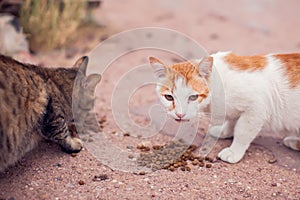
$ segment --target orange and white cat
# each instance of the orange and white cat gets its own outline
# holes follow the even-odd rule
[[[284,144],[288,147],[295,150],[300,150],[300,136],[299,132],[300,124],[300,53],[290,54],[275,54],[251,56],[239,56],[229,52],[220,52],[204,58],[187,62],[178,63],[170,66],[167,66],[157,58],[151,57],[149,59],[158,80],[157,91],[159,97],[162,103],[168,110],[168,114],[178,121],[182,122],[197,117],[200,109],[208,105],[217,113],[214,117],[218,117],[218,112],[225,112],[225,123],[210,127],[209,132],[212,136],[223,138],[234,137],[233,141],[230,147],[224,148],[218,155],[222,160],[231,163],[235,163],[240,161],[251,143],[261,130],[270,130],[274,132],[285,130],[292,133],[296,133],[296,136],[289,136],[284,138]],[[211,102],[212,94],[218,97],[221,88],[224,92],[224,99]],[[220,104],[224,104],[225,110],[219,109]],[[221,117],[223,113],[219,113]]]

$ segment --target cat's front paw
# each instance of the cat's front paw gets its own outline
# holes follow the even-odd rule
[[[76,153],[80,152],[83,147],[83,141],[82,143],[81,139],[74,137],[69,136],[61,143],[60,144],[64,151],[68,153]]]
[[[233,151],[229,146],[228,148],[224,148],[220,153],[219,151],[218,157],[222,160],[226,162],[232,163],[236,163],[240,161],[244,155],[244,153]]]

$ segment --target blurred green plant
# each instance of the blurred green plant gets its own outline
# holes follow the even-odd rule
[[[28,36],[29,41],[31,50],[36,51],[41,51],[50,50],[56,48],[60,48],[64,46],[72,37],[76,30],[80,24],[85,12],[86,5],[86,1],[80,0],[24,0],[21,10],[20,20],[23,27],[24,31]]]

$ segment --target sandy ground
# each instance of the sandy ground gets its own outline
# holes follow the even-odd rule
[[[104,130],[97,135],[102,137],[103,141],[91,140],[85,143],[86,148],[74,157],[62,152],[56,144],[45,142],[41,143],[36,149],[29,153],[16,165],[0,175],[0,199],[300,199],[300,161],[299,152],[294,152],[283,147],[281,140],[283,136],[278,133],[274,134],[263,133],[254,141],[241,162],[233,165],[218,161],[214,163],[211,168],[204,168],[193,166],[190,172],[178,170],[173,171],[161,170],[140,175],[111,167],[123,159],[110,152],[94,153],[106,148],[105,143],[118,148],[120,152],[136,153],[136,144],[144,143],[148,145],[157,144],[163,144],[173,139],[175,135],[162,133],[147,137],[139,137],[137,132],[130,132],[130,136],[124,136],[124,132],[115,121],[117,114],[112,112],[115,108],[111,105],[113,97],[121,101],[128,101],[115,96],[122,77],[135,67],[147,62],[146,58],[151,54],[165,55],[151,50],[142,50],[122,57],[112,63],[103,74],[103,79],[97,88],[95,105],[98,121],[105,115],[107,120],[102,125]],[[154,0],[150,1],[130,0],[115,0],[113,1],[104,1],[101,8],[94,13],[95,19],[100,23],[108,26],[119,32],[134,28],[149,27],[162,27],[176,30],[192,38],[204,47],[208,52],[225,51],[231,50],[239,54],[257,54],[275,52],[300,52],[300,41],[299,12],[300,2],[296,0],[267,0],[239,1],[227,0],[222,2],[217,0],[207,1]],[[131,116],[141,126],[149,123],[148,109],[157,102],[153,84],[138,89],[132,96],[128,104]],[[77,56],[69,56],[63,51],[35,56],[37,61],[50,66],[72,65]],[[207,120],[203,120],[198,130],[198,134],[193,143],[200,145],[207,128]],[[217,152],[224,147],[230,145],[231,140],[218,141],[210,153],[211,156],[216,156]],[[174,55],[166,55],[167,62],[175,61]],[[100,57],[95,56],[93,62],[101,62]],[[113,49],[117,49],[121,44],[114,43]],[[128,41],[129,48],[133,41]],[[276,158],[276,163],[269,162]],[[104,180],[94,176],[101,176]],[[90,144],[99,144],[94,146]]]

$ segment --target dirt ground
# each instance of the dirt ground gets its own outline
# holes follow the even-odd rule
[[[127,166],[127,160],[120,156],[124,152],[134,153],[138,152],[135,147],[142,143],[150,146],[156,144],[163,144],[170,141],[175,137],[170,130],[146,137],[141,137],[138,130],[126,134],[115,121],[122,114],[114,112],[113,100],[126,102],[131,116],[137,124],[144,126],[150,123],[148,112],[152,105],[158,102],[153,84],[141,87],[133,93],[130,100],[121,98],[115,93],[120,85],[121,79],[137,66],[147,63],[147,57],[158,52],[151,50],[141,50],[118,58],[103,72],[103,78],[96,91],[96,97],[95,108],[98,120],[102,121],[102,131],[91,140],[86,141],[84,149],[74,157],[63,152],[57,145],[49,142],[42,142],[38,147],[28,154],[16,165],[0,175],[0,199],[126,199],[300,199],[300,161],[299,152],[292,151],[284,147],[281,140],[286,133],[262,133],[252,144],[242,161],[236,164],[230,164],[219,161],[213,162],[211,168],[190,165],[192,171],[183,171],[179,169],[174,171],[160,170],[140,175],[121,167]],[[248,55],[276,52],[300,52],[300,15],[299,11],[300,1],[296,0],[247,0],[235,1],[231,0],[221,1],[214,0],[208,1],[154,0],[150,1],[132,0],[115,0],[113,1],[104,1],[100,8],[94,12],[94,18],[99,24],[107,26],[112,32],[117,33],[135,28],[152,27],[159,27],[173,29],[190,37],[200,44],[210,53],[218,51],[233,51],[238,54]],[[54,67],[72,64],[80,55],[87,54],[92,55],[96,50],[89,52],[91,45],[87,38],[83,38],[78,47],[65,50],[34,55],[34,60],[38,63]],[[197,145],[201,145],[206,132],[208,123],[207,118],[203,118],[198,129],[198,134],[192,142]],[[224,147],[230,145],[231,140],[219,140],[209,154],[212,158]],[[121,153],[117,155],[112,152],[102,152],[112,144]],[[106,38],[107,34],[95,34],[90,39],[101,41]],[[166,54],[166,59],[169,63],[178,59]],[[92,62],[101,63],[101,57],[94,56]],[[114,43],[110,48],[115,50],[120,47],[120,43]],[[128,48],[135,42],[128,40]],[[139,73],[145,73],[142,69]]]

